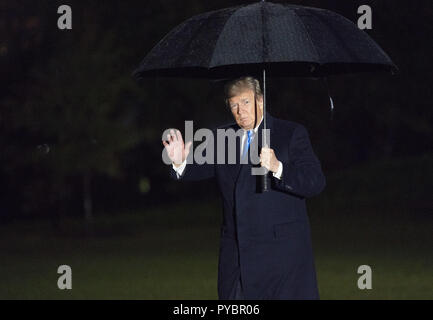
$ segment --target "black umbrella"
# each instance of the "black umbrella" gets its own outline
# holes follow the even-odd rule
[[[285,4],[278,4],[262,1],[256,3],[228,8],[205,13],[190,18],[173,29],[157,44],[143,60],[133,75],[138,79],[151,76],[220,79],[234,78],[243,75],[263,75],[264,97],[264,127],[266,130],[266,72],[272,76],[319,77],[341,74],[359,72],[385,71],[395,73],[397,67],[375,41],[366,33],[358,28],[354,23],[340,15],[328,10]]]
[[[249,73],[260,74],[264,66],[272,76],[301,76],[316,77],[346,73],[370,71],[393,71],[398,69],[383,50],[371,39],[367,33],[357,28],[354,23],[340,15],[328,10],[284,4],[276,4],[262,1],[253,4],[240,6],[209,12],[195,16],[178,25],[157,44],[144,59],[134,74],[138,78],[149,76],[216,78],[219,79],[230,78]]]

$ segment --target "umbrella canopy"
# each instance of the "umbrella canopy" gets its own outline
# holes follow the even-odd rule
[[[386,71],[394,73],[397,67],[375,41],[348,19],[329,10],[285,4],[278,4],[263,1],[252,4],[233,7],[209,12],[192,17],[176,27],[157,44],[143,60],[133,74],[136,79],[152,76],[192,78],[225,79],[247,75],[258,76],[263,75],[263,124],[266,131],[266,74],[272,76],[321,77],[340,74],[359,72]],[[266,173],[262,180],[262,191],[269,191]],[[267,141],[263,141],[263,146],[268,146]],[[332,111],[334,104],[330,96]]]
[[[375,41],[365,32],[359,29],[354,23],[340,15],[328,10],[284,4],[276,4],[262,1],[252,4],[233,7],[209,12],[195,16],[178,25],[159,42],[142,61],[138,69],[133,72],[137,79],[150,76],[177,77],[189,77],[225,79],[247,74],[260,76],[265,67],[268,76],[294,76],[315,77],[358,72],[385,71],[392,72],[397,71],[397,67]]]

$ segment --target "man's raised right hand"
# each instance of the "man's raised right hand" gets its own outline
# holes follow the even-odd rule
[[[179,167],[185,160],[189,154],[192,143],[192,141],[187,142],[185,146],[182,136],[179,130],[175,130],[171,129],[169,134],[167,136],[167,141],[163,141],[164,146],[170,159],[175,167]]]

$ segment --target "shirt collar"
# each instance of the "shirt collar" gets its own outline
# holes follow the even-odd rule
[[[261,119],[257,126],[253,129],[254,134],[256,134],[258,129],[261,124],[263,120],[263,114],[261,118]],[[245,130],[244,128],[245,134],[250,130]]]

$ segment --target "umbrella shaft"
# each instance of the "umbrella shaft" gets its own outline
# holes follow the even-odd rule
[[[264,67],[263,72],[263,120],[264,124],[263,128],[265,131],[263,132],[266,132],[266,72]],[[264,138],[263,143],[264,146],[268,147],[268,143],[266,140],[266,134],[264,134]]]

